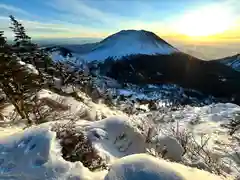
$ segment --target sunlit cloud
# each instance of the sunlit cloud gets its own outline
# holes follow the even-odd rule
[[[95,29],[90,28],[81,26],[81,25],[68,24],[46,23],[36,21],[32,21],[23,19],[18,19],[20,23],[22,23],[26,29],[29,35],[36,38],[46,38],[71,37],[102,37],[108,35],[103,31],[95,31]],[[5,36],[8,36],[9,38],[13,38],[13,34],[9,28],[10,24],[10,20],[8,17],[0,16],[1,23],[1,27],[0,29],[5,31]]]
[[[118,20],[118,16],[117,18],[114,14],[104,12],[95,8],[93,8],[84,3],[84,1],[72,0],[51,0],[53,1],[46,2],[46,4],[59,11],[60,16],[62,12],[65,16],[61,16],[64,20],[68,20],[77,19],[81,20],[81,18],[87,19],[88,21],[92,21],[93,24],[95,20],[96,22],[109,23],[113,23],[113,22]]]
[[[153,21],[149,20],[148,22],[141,20],[137,18],[133,18],[125,17],[110,13],[107,13],[95,8],[88,6],[84,1],[72,0],[67,1],[63,0],[54,0],[46,3],[48,5],[55,9],[59,11],[58,16],[61,20],[65,21],[69,20],[71,22],[75,23],[79,23],[84,20],[88,20],[89,26],[96,27],[93,25],[97,24],[101,26],[100,29],[104,29],[105,35],[109,35],[123,29],[143,29],[147,30],[152,31],[161,35],[171,34],[172,30],[168,28],[168,24],[157,21]],[[145,12],[141,12],[142,15]],[[110,8],[112,7],[107,7]]]

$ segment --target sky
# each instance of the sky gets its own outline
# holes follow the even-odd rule
[[[124,29],[142,29],[151,31],[168,40],[173,40],[186,42],[207,43],[240,43],[240,0],[0,0],[0,30],[5,30],[5,35],[9,38],[13,37],[9,28],[9,14],[14,15],[26,28],[30,36],[37,39],[58,38],[73,38],[77,37],[90,38],[103,38],[109,35]]]

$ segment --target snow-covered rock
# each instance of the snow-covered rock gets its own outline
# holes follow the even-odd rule
[[[0,137],[0,179],[8,179],[21,180],[25,179],[38,180],[48,180],[52,179],[65,180],[73,176],[77,175],[78,179],[89,180],[89,174],[92,174],[88,169],[83,166],[81,162],[74,163],[66,162],[61,156],[61,148],[55,138],[55,134],[46,128],[33,127],[24,131],[4,138]]]
[[[24,66],[26,71],[29,73],[37,75],[39,75],[39,73],[37,69],[35,68],[37,67],[35,67],[31,64],[23,62],[24,61],[19,60],[18,63],[23,66]]]
[[[124,117],[119,117],[115,116],[101,120],[102,121],[93,122],[86,127],[86,131],[93,144],[98,151],[107,162],[110,162],[118,158],[133,154],[142,153],[146,152],[146,147],[145,138],[131,125],[129,120]]]
[[[71,120],[75,119],[76,120],[80,119],[91,120],[96,120],[96,110],[93,106],[91,109],[86,105],[82,102],[78,101],[72,97],[65,97],[45,89],[43,89],[37,93],[37,98],[39,102],[38,106],[41,107],[41,106],[45,107],[45,110],[52,109],[53,109],[53,112],[48,114],[50,115],[45,117],[46,122],[47,121],[62,120]]]
[[[168,136],[158,137],[158,142],[157,151],[159,151],[163,154],[165,158],[175,161],[181,161],[183,153],[184,153],[184,149],[183,148],[176,138]]]

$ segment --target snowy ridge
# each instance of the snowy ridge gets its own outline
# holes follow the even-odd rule
[[[230,57],[228,57],[222,60],[220,60],[221,63],[231,67],[237,71],[239,71],[240,73],[240,54],[237,54],[237,55]]]
[[[88,61],[99,60],[104,60],[108,58],[119,59],[123,57],[124,56],[140,54],[150,55],[161,54],[169,54],[179,51],[173,47],[163,40],[158,37],[154,34],[150,32],[142,30],[141,31],[131,30],[124,30],[126,31],[121,31],[115,34],[110,36],[99,43],[97,45],[90,53],[84,54],[83,53],[82,58]]]

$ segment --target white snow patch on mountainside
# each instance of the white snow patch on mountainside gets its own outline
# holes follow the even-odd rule
[[[76,65],[82,64],[80,63],[84,61],[81,59],[81,55],[76,53],[72,53],[72,56],[67,55],[65,58],[63,55],[62,55],[60,50],[55,50],[57,51],[53,51],[49,53],[51,59],[55,62],[65,62],[67,61],[75,64]]]
[[[19,60],[18,63],[26,68],[24,69],[30,73],[37,75],[39,74],[38,70],[31,64],[23,62],[24,61]]]
[[[50,55],[51,59],[55,62],[58,62],[61,61],[59,62],[64,61],[67,59],[61,55],[59,51],[54,51],[50,53]]]
[[[240,71],[240,54],[229,58],[225,58],[227,59],[221,61],[221,63],[225,64],[226,65],[231,67],[237,71]]]
[[[141,30],[142,31],[128,30],[126,31],[120,31],[120,32],[108,37],[99,43],[95,47],[91,52],[82,55],[83,59],[88,61],[99,60],[104,60],[108,58],[119,59],[124,56],[140,54],[148,55],[163,54],[169,54],[179,51],[155,35],[149,32]]]

